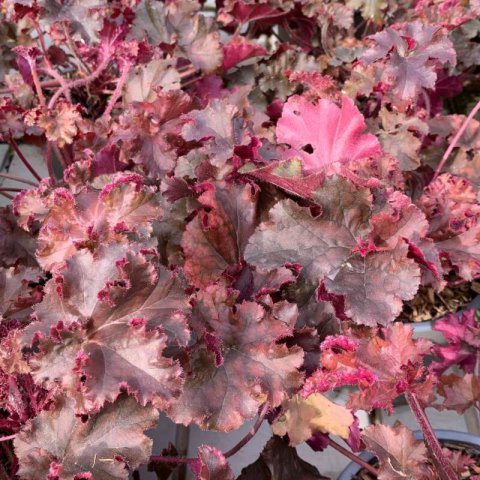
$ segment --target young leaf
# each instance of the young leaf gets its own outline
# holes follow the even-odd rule
[[[436,373],[440,374],[452,366],[458,366],[468,373],[473,373],[480,344],[480,322],[477,320],[476,311],[472,309],[468,309],[458,314],[451,313],[444,318],[435,322],[433,329],[442,333],[448,343],[447,345],[435,345],[433,350],[436,355],[440,357],[440,361],[433,363],[433,367]]]
[[[423,356],[430,351],[432,343],[424,339],[413,340],[413,328],[401,323],[394,323],[382,330],[382,337],[375,333],[360,330],[347,336],[337,336],[329,337],[323,342],[321,361],[323,368],[318,370],[307,380],[303,389],[304,398],[315,392],[322,392],[345,385],[358,385],[360,392],[351,394],[347,407],[356,409],[386,408],[393,412],[393,401],[404,391],[414,391],[424,399],[431,399],[434,377],[428,374],[423,365]]]
[[[336,404],[321,394],[312,394],[306,399],[302,399],[298,394],[282,404],[284,410],[281,416],[276,420],[272,426],[273,433],[281,437],[288,434],[291,446],[296,446],[306,441],[316,433],[328,433],[340,436],[346,440],[350,434],[350,428],[354,422],[354,418],[351,412],[346,408]]]
[[[234,474],[222,453],[216,449],[207,445],[201,445],[198,450],[198,461],[192,465],[192,471],[194,472],[196,480],[234,480],[235,478]]]
[[[383,247],[387,246],[393,248],[401,239],[408,240],[412,240],[412,238],[425,237],[429,228],[429,224],[423,212],[415,205],[411,202],[410,198],[398,191],[394,191],[387,195],[387,203],[382,211],[372,217],[370,223],[372,227],[371,238],[376,245]]]
[[[457,177],[448,173],[445,173],[439,176],[426,187],[421,197],[418,199],[417,204],[425,214],[429,220],[429,236],[438,241],[451,239],[453,237],[466,231],[475,226],[480,215],[480,207],[477,197],[477,190],[468,179]]]
[[[40,230],[38,239],[37,260],[45,270],[52,270],[59,267],[63,262],[83,246],[95,246],[99,243],[107,243],[112,240],[126,243],[126,233],[132,233],[147,238],[152,231],[151,222],[159,217],[162,211],[159,205],[156,188],[143,185],[142,176],[135,174],[120,174],[115,181],[104,186],[102,190],[86,188],[76,196],[64,188],[58,188],[53,193],[52,204]]]

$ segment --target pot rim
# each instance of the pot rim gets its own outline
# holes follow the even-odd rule
[[[453,441],[470,444],[475,448],[476,446],[480,452],[480,437],[476,435],[465,432],[441,429],[435,429],[435,434],[439,440]],[[340,474],[336,480],[351,480],[351,477],[357,473],[362,467],[355,462],[351,462],[347,466]],[[358,456],[363,460],[368,462],[376,456],[367,452],[363,452]],[[422,431],[418,430],[413,432],[416,439],[419,440],[423,440],[423,436]]]

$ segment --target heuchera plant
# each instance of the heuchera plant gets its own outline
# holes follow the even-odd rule
[[[163,479],[180,464],[187,464],[197,479],[232,480],[235,476],[227,461],[252,438],[265,420],[270,422],[274,434],[255,463],[243,469],[239,480],[323,479],[319,471],[298,457],[294,446],[307,441],[314,450],[337,449],[381,480],[480,478],[474,457],[441,448],[424,411],[427,406],[460,412],[480,406],[480,328],[474,311],[450,315],[435,325],[449,343],[435,347],[427,339],[414,339],[411,327],[395,320],[421,286],[440,290],[480,277],[480,123],[474,118],[480,108],[480,2],[476,0],[344,0],[219,0],[215,3],[192,0],[3,0],[0,4],[0,138],[32,174],[31,179],[0,173],[8,206],[0,209],[0,479],[105,480],[140,478],[138,467],[145,463]],[[258,416],[253,428],[242,441],[226,452],[203,444],[196,458],[177,457],[173,446],[155,453],[145,431],[155,426],[162,411],[175,423],[228,433]],[[404,425],[359,427],[357,411],[377,409],[393,412],[396,398],[405,396],[425,437],[422,442]],[[351,393],[346,406],[335,404],[328,393],[348,385]],[[368,465],[356,455],[364,449],[378,456],[377,466]],[[43,155],[27,159],[23,145],[39,146]],[[427,366],[425,355],[437,357]],[[49,176],[38,174],[43,164]]]

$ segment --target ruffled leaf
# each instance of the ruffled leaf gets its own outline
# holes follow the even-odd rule
[[[176,422],[187,424],[194,422],[205,428],[223,431],[229,431],[241,426],[245,420],[254,416],[261,405],[267,401],[274,407],[278,405],[301,384],[303,376],[298,370],[303,360],[303,353],[298,347],[288,348],[284,345],[277,344],[275,340],[291,335],[296,316],[291,314],[294,306],[289,304],[281,305],[271,312],[267,312],[262,306],[253,302],[244,302],[236,306],[235,311],[227,302],[231,302],[231,296],[219,290],[220,299],[211,308],[212,313],[217,310],[216,314],[197,320],[197,332],[205,338],[205,346],[199,345],[192,351],[190,359],[184,367],[187,372],[184,393],[168,412]],[[211,286],[208,290],[211,296],[217,295],[216,287]]]
[[[114,403],[106,405],[100,412],[94,415],[85,423],[75,417],[74,402],[62,396],[56,403],[53,410],[43,412],[27,424],[14,440],[15,452],[20,462],[19,476],[26,480],[36,480],[40,478],[47,478],[53,469],[57,474],[57,478],[72,480],[80,477],[101,480],[128,479],[127,465],[134,468],[147,461],[152,450],[152,440],[142,433],[155,425],[158,419],[158,412],[152,407],[141,407],[132,398],[122,397]]]

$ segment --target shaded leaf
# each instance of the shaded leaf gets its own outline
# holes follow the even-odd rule
[[[302,167],[302,161],[298,158],[291,158],[293,159],[282,161],[275,161],[270,163],[266,166],[258,169],[254,167],[250,164],[239,171],[251,176],[259,180],[267,182],[277,186],[289,193],[305,198],[311,198],[313,192],[319,188],[324,180],[324,173],[314,173],[310,175],[304,175]]]
[[[306,462],[299,457],[295,448],[288,446],[287,442],[276,436],[273,436],[266,445],[259,458],[252,464],[244,468],[237,480],[291,480],[294,478],[305,480],[328,480],[328,477],[323,477],[314,466]]]
[[[362,437],[367,449],[376,455],[380,461],[379,480],[402,480],[406,478],[413,478],[420,480],[430,480],[433,473],[428,465],[427,449],[422,441],[416,441],[412,431],[402,425],[391,427],[384,425],[371,425],[362,431]]]
[[[125,91],[124,98],[126,103],[137,102],[152,102],[156,100],[157,96],[157,89],[170,90],[175,90],[180,88],[180,76],[171,60],[155,59],[145,65],[137,66],[130,74],[125,85]]]
[[[210,158],[210,162],[217,167],[223,167],[229,158],[233,157],[233,149],[235,145],[241,145],[250,142],[243,129],[243,120],[237,106],[233,104],[227,99],[212,99],[205,109],[191,111],[186,118],[188,121],[183,128],[182,135],[186,140],[205,140],[203,150]]]
[[[192,99],[184,92],[180,90],[157,91],[156,98],[151,102],[132,102],[119,118],[118,125],[114,125],[111,143],[117,143],[122,140],[123,151],[127,161],[133,158],[134,162],[144,166],[152,176],[164,176],[175,168],[175,163],[178,156],[177,149],[183,143],[180,134],[185,121],[181,115],[190,111],[194,106]]]
[[[267,52],[264,48],[242,36],[235,36],[228,43],[223,46],[223,51],[224,55],[223,62],[223,68],[227,70],[248,59],[254,57],[267,55]]]
[[[462,414],[469,408],[477,404],[480,400],[480,379],[474,374],[468,373],[463,376],[452,374],[441,376],[438,387],[438,392],[444,399],[443,403],[438,405],[433,405],[439,410],[455,410],[458,414]]]
[[[201,287],[215,282],[227,268],[236,266],[241,262],[246,244],[255,227],[256,213],[256,198],[249,185],[241,186],[228,186],[224,184],[218,184],[214,190],[210,190],[202,194],[198,199],[203,208],[187,226],[181,243],[186,259],[184,268],[189,281],[196,286]]]

